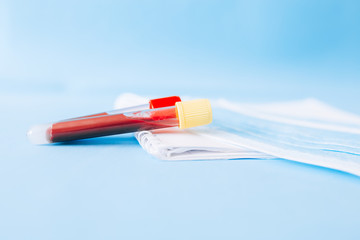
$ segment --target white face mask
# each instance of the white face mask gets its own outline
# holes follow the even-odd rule
[[[214,120],[213,124],[208,127],[196,128],[185,131],[177,130],[160,130],[149,132],[138,132],[136,136],[143,148],[160,159],[173,160],[225,159],[262,158],[281,158],[335,169],[351,173],[360,176],[360,116],[344,112],[313,99],[302,100],[302,101],[265,104],[242,104],[222,100],[212,101]]]

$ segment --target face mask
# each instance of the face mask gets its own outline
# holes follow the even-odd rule
[[[204,127],[187,130],[174,130],[170,129],[140,132],[135,134],[142,147],[151,154],[161,159],[168,160],[198,160],[221,159],[239,159],[258,158],[262,159],[279,158],[345,171],[360,176],[360,117],[337,109],[313,99],[308,99],[301,101],[259,104],[244,104],[222,100],[212,101],[214,121],[209,127]]]

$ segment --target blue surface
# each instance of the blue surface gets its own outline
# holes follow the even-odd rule
[[[40,96],[39,97],[2,98],[1,111],[8,113],[0,121],[3,127],[1,144],[0,181],[1,196],[0,203],[0,239],[197,239],[201,238],[212,239],[307,239],[358,239],[360,235],[359,222],[360,178],[351,175],[331,170],[280,160],[247,160],[166,162],[155,159],[142,150],[132,135],[127,135],[79,141],[75,143],[50,146],[33,146],[28,143],[25,134],[30,124],[71,116],[75,113],[97,112],[91,110],[108,109],[110,100],[105,96],[97,99],[88,97]]]
[[[185,95],[214,98],[223,97],[238,101],[256,102],[290,100],[314,97],[340,108],[359,114],[360,62],[359,1],[346,0],[316,1],[195,1],[162,1],[138,3],[134,1],[40,1],[0,0],[0,98],[1,124],[0,155],[0,239],[275,239],[360,239],[360,178],[332,170],[281,160],[252,160],[167,162],[156,159],[145,153],[131,135],[118,136],[80,141],[76,143],[51,146],[33,146],[28,143],[25,134],[32,124],[42,123],[111,109],[116,95],[127,91],[151,96]]]

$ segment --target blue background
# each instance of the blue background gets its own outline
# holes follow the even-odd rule
[[[226,97],[232,100],[258,102],[288,100],[314,97],[343,109],[359,114],[360,64],[360,2],[352,0],[238,1],[42,1],[0,0],[0,108],[1,112],[0,169],[0,239],[281,239],[359,239],[360,187],[359,178],[341,172],[280,160],[208,161],[164,162],[151,157],[140,148],[132,135],[126,135],[80,141],[76,143],[52,146],[31,146],[24,135],[32,124],[47,122],[111,109],[115,97],[124,91],[153,96],[186,95],[215,98]]]

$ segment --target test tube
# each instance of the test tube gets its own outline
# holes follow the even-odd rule
[[[35,144],[43,144],[63,142],[112,135],[139,131],[173,127],[178,127],[182,129],[204,125],[211,123],[212,119],[212,112],[209,100],[204,99],[176,102],[174,106],[162,108],[149,109],[145,110],[108,115],[74,119],[72,120],[34,126],[28,132],[28,137],[31,142]]]
[[[63,120],[63,121],[67,121],[72,120],[79,118],[85,118],[99,116],[111,115],[128,112],[139,111],[148,109],[161,108],[165,107],[174,106],[176,102],[180,102],[181,100],[182,99],[178,96],[169,96],[171,97],[166,97],[162,98],[152,99],[146,104],[138,105],[125,108],[117,109],[105,112],[98,113],[90,115],[82,116],[80,117]]]

